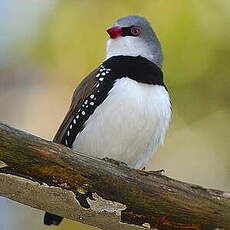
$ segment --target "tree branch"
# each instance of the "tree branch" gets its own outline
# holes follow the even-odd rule
[[[107,162],[84,154],[76,153],[65,147],[12,128],[0,123],[0,160],[5,163],[0,164],[0,195],[33,207],[60,215],[64,217],[104,229],[127,229],[156,228],[160,230],[212,230],[216,228],[230,229],[230,193],[205,188],[195,185],[178,181],[159,174],[146,172],[129,168],[116,162]]]

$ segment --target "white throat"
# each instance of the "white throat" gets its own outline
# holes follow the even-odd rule
[[[113,56],[117,56],[121,55],[126,56],[141,56],[146,58],[154,63],[159,67],[161,68],[162,66],[162,61],[163,57],[162,56],[161,49],[152,43],[149,45],[143,42],[144,41],[140,38],[126,36],[128,37],[122,37],[114,39],[109,39],[107,42],[106,59],[107,59]]]

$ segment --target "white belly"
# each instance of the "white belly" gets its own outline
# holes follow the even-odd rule
[[[139,168],[146,162],[155,150],[158,145],[162,143],[168,126],[171,114],[169,95],[163,86],[145,84],[137,82],[128,78],[123,78],[118,80],[117,80],[105,101],[99,106],[96,109],[86,122],[85,127],[77,136],[73,144],[73,150],[81,152],[101,158],[107,157],[127,163],[130,167]]]

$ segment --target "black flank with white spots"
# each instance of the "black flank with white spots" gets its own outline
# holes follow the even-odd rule
[[[106,60],[100,67],[99,71],[94,75],[98,82],[96,88],[85,100],[77,111],[75,111],[75,116],[68,128],[61,141],[61,144],[71,148],[74,141],[78,133],[84,129],[84,125],[90,116],[94,111],[106,98],[108,94],[112,88],[116,80],[125,77],[127,77],[138,82],[143,83],[157,85],[161,85],[166,88],[163,82],[163,74],[160,68],[152,62],[145,58],[140,56],[136,57],[128,56],[115,56]]]

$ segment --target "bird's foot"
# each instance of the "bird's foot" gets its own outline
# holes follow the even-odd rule
[[[143,171],[143,174],[148,175],[164,175],[162,174],[166,171],[163,169],[151,171],[145,171],[146,168],[144,166],[141,170],[142,173]]]
[[[102,159],[105,161],[111,163],[118,166],[128,166],[126,163],[121,161],[115,160],[111,158],[106,157]]]
[[[165,174],[165,170],[163,169],[159,169],[161,170],[148,171],[146,171],[152,175],[163,175],[164,172]]]

